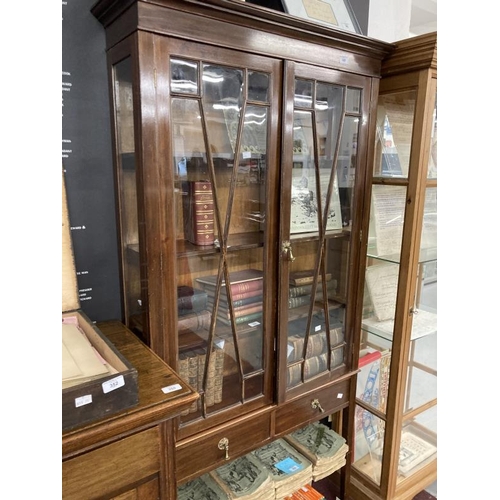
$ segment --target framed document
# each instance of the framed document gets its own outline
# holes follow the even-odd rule
[[[282,0],[283,5],[286,13],[330,27],[337,27],[349,31],[360,34],[362,33],[351,6],[348,0]]]

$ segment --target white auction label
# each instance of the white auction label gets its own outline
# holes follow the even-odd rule
[[[75,407],[79,407],[92,403],[92,395],[85,395],[74,399],[76,400],[75,401]]]
[[[165,387],[162,388],[162,391],[166,394],[176,391],[181,389],[183,387],[179,384],[175,384]]]
[[[118,376],[102,383],[102,388],[104,393],[108,393],[119,388],[124,386],[125,384],[124,378],[122,374]]]
[[[343,397],[343,393],[338,393],[337,396],[338,400],[339,399]]]

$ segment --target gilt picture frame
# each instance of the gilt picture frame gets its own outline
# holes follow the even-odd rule
[[[326,26],[331,27],[338,28],[358,34],[362,34],[362,32],[351,5],[348,0],[282,0],[282,2],[285,12],[291,15]]]

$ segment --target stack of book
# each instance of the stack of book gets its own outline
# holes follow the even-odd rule
[[[325,500],[325,496],[310,485],[305,485],[300,488],[292,494],[286,497],[286,500]]]
[[[206,292],[202,289],[194,288],[190,286],[183,285],[177,287],[178,323],[178,331],[179,335],[190,332],[194,332],[209,329],[211,321],[211,313],[208,307],[208,297]]]
[[[291,494],[305,484],[310,484],[312,481],[312,463],[304,456],[293,447],[284,439],[281,438],[252,452],[252,453],[268,471],[274,484],[275,500],[281,500]]]
[[[312,316],[309,336],[304,358],[304,346],[307,327],[307,317],[298,318],[288,323],[288,387],[293,387],[301,381],[302,366],[298,362],[305,358],[304,373],[304,379],[308,379],[328,369],[328,341],[326,335],[326,325],[324,313],[318,312]],[[329,314],[330,329],[331,369],[343,364],[343,355],[344,329],[341,320],[341,309],[330,309]]]
[[[177,490],[177,500],[229,500],[230,498],[227,493],[223,490],[210,474],[207,473],[178,487]]]
[[[196,245],[213,245],[214,241],[214,207],[212,185],[209,180],[200,180],[196,181],[187,181],[183,183],[183,210],[185,238],[190,242]]]
[[[210,473],[218,484],[227,494],[230,499],[247,500],[275,500],[275,494],[274,486],[270,474],[255,457],[253,454],[248,454],[220,467]]]
[[[345,439],[327,426],[319,422],[315,422],[305,427],[293,432],[285,437],[286,441],[296,449],[312,463],[312,477],[315,482],[331,474],[346,464],[346,454],[349,449]]]
[[[222,402],[223,394],[224,349],[219,345],[215,344],[210,358],[207,375],[206,392],[203,387],[205,372],[205,367],[207,360],[207,347],[199,347],[195,349],[189,349],[184,351],[179,354],[179,365],[178,363],[179,376],[193,388],[203,395],[206,407],[210,407],[214,405]],[[184,415],[195,412],[201,408],[201,399],[198,399],[186,410],[181,414]]]
[[[250,324],[261,320],[263,311],[263,271],[255,269],[247,269],[239,271],[234,271],[230,273],[230,289],[232,297],[232,304],[235,324]],[[228,296],[228,291],[224,280],[222,280],[218,306],[217,319],[226,325],[231,325],[231,315]],[[209,307],[213,308],[217,290],[217,274],[196,278],[199,284],[207,294],[207,299]]]
[[[308,270],[304,271],[297,271],[289,273],[289,308],[291,309],[310,304],[314,272],[313,270]],[[321,275],[319,275],[315,294],[315,301],[323,300],[323,292]],[[336,280],[332,280],[331,273],[326,273],[327,291],[333,291],[336,286]]]

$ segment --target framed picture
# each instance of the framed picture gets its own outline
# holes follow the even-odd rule
[[[334,27],[360,34],[363,34],[355,16],[352,8],[348,0],[282,0],[283,5],[286,13],[298,17],[330,27]]]

